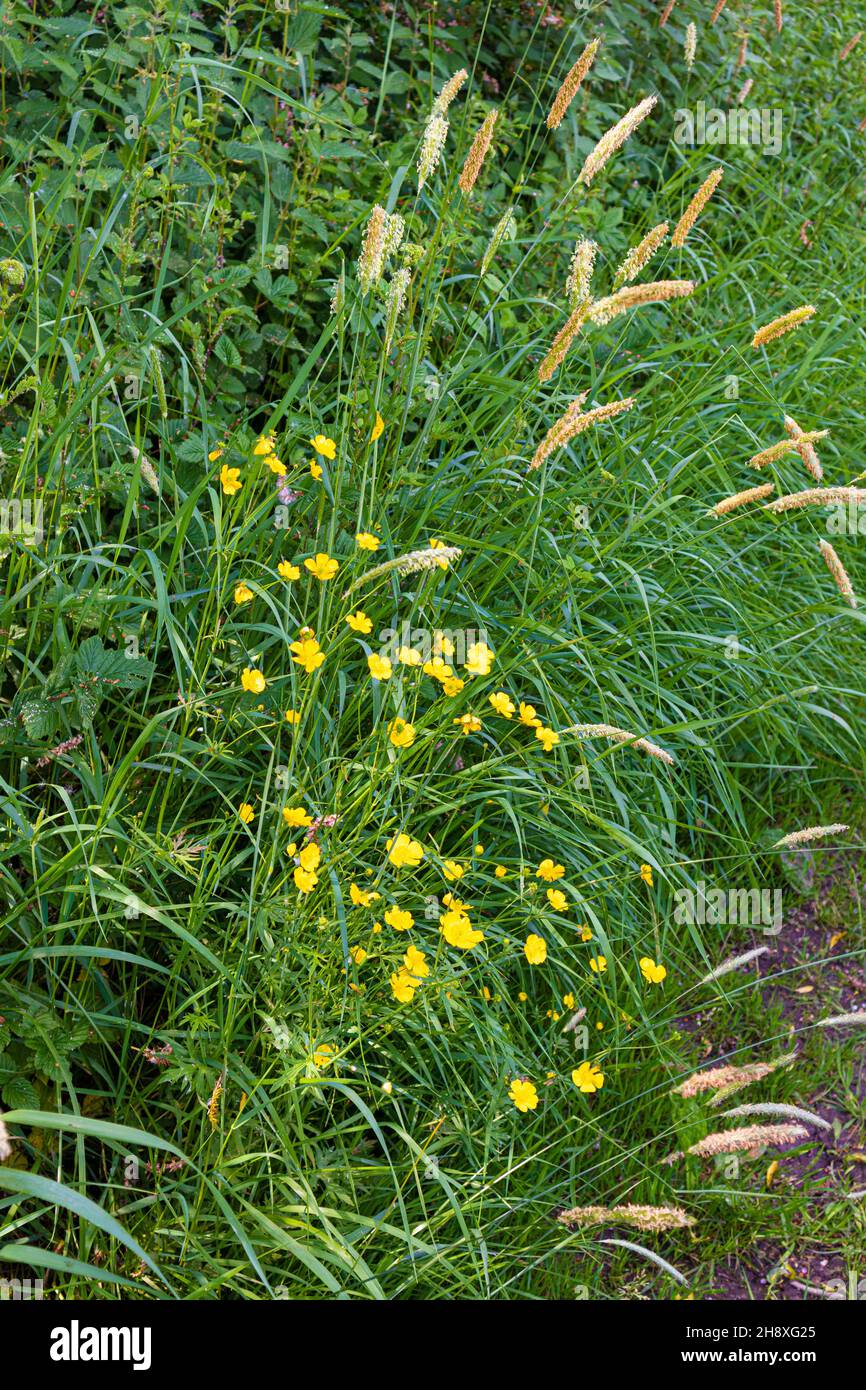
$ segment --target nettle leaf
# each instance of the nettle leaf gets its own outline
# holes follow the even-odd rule
[[[4,1103],[9,1109],[38,1109],[40,1104],[39,1094],[34,1086],[26,1078],[18,1076],[2,1086],[2,1095]]]
[[[113,689],[118,690],[138,689],[146,682],[153,670],[153,664],[148,658],[128,655],[124,652],[106,648],[100,638],[94,636],[86,640],[77,651],[75,659],[76,679],[74,693],[80,718],[85,723],[92,722],[103,696]]]
[[[28,736],[34,739],[46,738],[56,725],[56,713],[53,707],[45,701],[38,699],[33,699],[24,704],[20,712],[20,716]]]

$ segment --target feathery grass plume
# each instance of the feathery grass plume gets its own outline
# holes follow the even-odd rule
[[[485,157],[491,143],[498,114],[498,110],[494,108],[488,113],[476,134],[467,156],[458,182],[461,190],[468,197],[478,177]]]
[[[606,325],[619,315],[632,309],[652,303],[658,303],[691,295],[696,288],[696,282],[689,280],[666,280],[627,286],[595,302],[590,306],[589,313],[593,322],[598,325]]]
[[[853,608],[857,608],[857,601],[851,581],[834,547],[828,542],[822,539],[819,543],[819,550],[843,598]]]
[[[509,206],[497,223],[482,259],[479,275],[481,279],[486,275],[501,244],[506,236],[513,238],[516,232],[516,225],[513,213],[513,206]]]
[[[842,823],[834,823],[834,824],[809,827],[789,833],[773,844],[772,848],[789,848],[818,839],[825,838],[830,835],[840,834],[849,830],[849,825]]]
[[[794,1060],[795,1054],[791,1053],[771,1062],[758,1062],[741,1066],[726,1064],[697,1071],[672,1090],[671,1094],[676,1094],[683,1098],[691,1098],[708,1091],[727,1091],[731,1088],[740,1089],[766,1077],[782,1066],[788,1065]]]
[[[330,303],[330,311],[333,316],[339,315],[343,308],[345,303],[345,264],[341,269],[340,274],[334,283]]]
[[[760,469],[790,453],[800,452],[797,443],[793,438],[789,437],[753,455],[749,460],[749,464],[752,468]],[[808,445],[828,435],[830,430],[804,432],[801,437],[803,443]]]
[[[403,268],[396,271],[389,282],[386,301],[385,330],[385,339],[384,348],[386,355],[392,344],[398,320],[404,307],[411,277],[409,269]]]
[[[447,118],[435,112],[429,119],[425,128],[417,165],[419,193],[437,167],[441,157],[449,128]]]
[[[833,1016],[817,1021],[816,1026],[824,1027],[853,1025],[857,1026],[866,1025],[866,1009],[865,1011],[849,1013]]]
[[[591,293],[591,282],[598,246],[593,240],[579,239],[575,246],[565,287],[570,307],[574,308],[588,300]]]
[[[617,271],[613,281],[616,289],[621,285],[631,283],[644,268],[656,253],[667,235],[669,224],[665,222],[654,227],[634,248],[630,249]]]
[[[810,505],[845,505],[866,506],[866,489],[848,486],[807,489],[797,493],[785,495],[764,506],[763,510],[779,513],[801,508]]]
[[[548,352],[538,367],[538,381],[544,383],[552,377],[564,359],[571,345],[587,316],[589,309],[589,304],[578,304],[554,339]]]
[[[774,490],[774,483],[768,483],[742,491],[722,499],[711,508],[707,515],[722,516],[748,503],[762,500],[771,494]]]
[[[745,64],[747,57],[749,32],[741,30],[737,32],[740,39],[739,48],[734,70],[735,72],[741,70]]]
[[[646,98],[633,108],[618,122],[605,133],[586,159],[577,180],[578,184],[588,184],[649,114],[659,99],[655,96]]]
[[[386,221],[383,242],[383,261],[387,261],[390,257],[394,256],[403,240],[405,232],[405,222],[401,214],[386,214]]]
[[[461,68],[444,83],[433,104],[431,115],[444,116],[453,100],[468,78],[468,72],[465,68]]]
[[[556,95],[546,120],[547,128],[552,129],[558,128],[570,104],[577,93],[593,62],[600,44],[600,38],[596,38],[588,44],[565,78]]]
[[[687,26],[684,44],[684,56],[688,71],[690,72],[695,61],[697,44],[697,28],[695,22],[690,22]]]
[[[366,295],[381,277],[384,261],[384,247],[388,216],[383,207],[377,204],[371,209],[358,262],[358,275],[362,294]]]
[[[162,494],[158,475],[152,463],[143,452],[133,445],[131,451],[133,461],[138,463],[141,475],[149,485],[151,489],[158,497]]]
[[[551,453],[562,447],[579,434],[592,426],[615,416],[631,408],[635,402],[635,397],[629,397],[600,406],[595,407],[584,413],[580,408],[588,392],[574,401],[562,417],[553,425],[536,451],[530,465],[530,471],[540,466]]]
[[[574,734],[582,738],[605,738],[618,744],[630,744],[635,748],[670,765],[675,765],[675,759],[670,753],[643,737],[617,727],[603,723],[599,724],[578,724],[564,730],[562,734]]]
[[[4,1122],[0,1118],[0,1162],[4,1163],[12,1156],[12,1145],[10,1136]]]
[[[839,62],[843,62],[859,42],[863,36],[863,31],[858,31],[843,47],[839,54]]]
[[[168,415],[168,409],[164,378],[159,350],[155,345],[151,345],[148,350],[152,373],[160,409],[160,414],[164,420]]]
[[[807,1124],[832,1132],[833,1125],[815,1113],[796,1106],[779,1103],[764,1102],[739,1105],[723,1112],[720,1118],[730,1118],[757,1115],[778,1116],[789,1119],[802,1121]]]
[[[717,2],[712,13],[710,20],[710,25],[714,26],[725,7],[727,0],[717,0]]]
[[[749,77],[740,89],[736,96],[735,101],[737,105],[742,105],[747,99],[750,93],[755,80]]]
[[[793,310],[758,329],[753,338],[752,343],[753,348],[757,348],[784,335],[791,330],[796,328],[809,319],[816,313],[816,306],[806,305]]]
[[[577,1207],[560,1213],[556,1220],[567,1226],[587,1227],[614,1223],[627,1225],[643,1231],[658,1232],[695,1226],[695,1220],[682,1209],[675,1207],[625,1204],[611,1208],[600,1206]]]
[[[668,20],[676,2],[676,0],[667,0],[667,3],[660,17],[659,23],[659,27],[664,27]]]
[[[462,553],[462,548],[442,545],[437,548],[430,547],[407,553],[380,564],[359,576],[345,593],[344,597],[360,584],[365,584],[390,572],[396,572],[402,576],[453,565]]]
[[[705,1157],[746,1151],[761,1146],[779,1146],[783,1144],[801,1142],[810,1136],[804,1126],[794,1123],[745,1126],[711,1134],[689,1147],[686,1151],[690,1155]]]
[[[821,482],[823,478],[823,469],[816,451],[808,440],[805,433],[791,416],[785,414],[784,425],[786,430],[790,437],[794,440],[796,449],[808,471],[817,482]]]
[[[697,982],[701,985],[710,983],[768,953],[770,948],[765,946],[760,946],[740,955],[726,959],[720,965],[703,977]]]
[[[218,1076],[209,1100],[207,1110],[208,1117],[212,1131],[217,1128],[219,1117],[219,1102],[223,1089],[223,1084],[222,1075]]]
[[[719,166],[711,172],[692,199],[672,234],[671,243],[673,247],[682,247],[691,229],[720,182],[723,175],[723,169]]]
[[[775,21],[777,32],[781,33],[783,25],[783,17],[781,0],[774,0]]]

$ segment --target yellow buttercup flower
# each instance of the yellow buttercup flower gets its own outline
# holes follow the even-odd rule
[[[254,456],[267,456],[271,454],[275,451],[275,442],[273,436],[266,436],[262,435],[258,439],[253,449]]]
[[[432,678],[440,681],[444,681],[453,676],[453,669],[445,662],[441,656],[436,654],[422,666],[423,672]]]
[[[642,957],[639,962],[641,973],[648,983],[657,984],[662,983],[665,978],[667,973],[666,968],[660,963],[656,963],[651,957]]]
[[[404,964],[407,971],[414,977],[423,978],[429,976],[429,967],[426,962],[426,953],[411,944],[404,955]]]
[[[569,1009],[574,1008],[575,999],[573,994],[569,992],[563,996],[563,1006]]]
[[[223,493],[228,496],[232,496],[238,492],[242,486],[240,479],[240,469],[223,465],[220,474],[220,481]]]
[[[408,667],[416,667],[422,665],[422,654],[413,648],[404,645],[399,648],[397,655],[397,659],[399,663]]]
[[[443,874],[447,881],[455,881],[460,879],[465,873],[465,867],[456,861],[450,859],[443,862]]]
[[[582,1093],[591,1094],[601,1089],[604,1083],[604,1075],[595,1063],[585,1061],[571,1072],[571,1078],[574,1084]]]
[[[347,624],[353,631],[364,634],[369,634],[372,629],[372,623],[368,616],[360,609],[353,614],[346,615],[345,620]]]
[[[565,870],[563,865],[556,863],[550,858],[545,858],[539,865],[536,871],[536,876],[548,882],[553,882],[564,876]]]
[[[541,726],[541,722],[536,713],[535,707],[522,701],[519,704],[519,717],[521,722],[529,727],[537,728]]]
[[[447,942],[456,948],[463,950],[470,950],[484,939],[484,933],[473,928],[470,920],[465,912],[456,907],[453,907],[440,916],[440,928]]]
[[[321,860],[321,851],[319,845],[313,841],[304,846],[300,853],[299,858],[301,867],[308,872],[314,872],[318,867]]]
[[[543,964],[547,958],[547,945],[545,940],[539,935],[532,933],[527,937],[524,947],[524,954],[528,963],[532,965]]]
[[[291,708],[286,711],[285,716],[286,721],[292,725],[298,725],[300,722],[301,716],[299,712],[292,708]]]
[[[499,691],[492,694],[488,697],[491,705],[495,712],[509,719],[513,716],[516,707],[513,701],[506,692]]]
[[[542,744],[545,752],[549,752],[560,741],[559,734],[549,728],[538,726],[536,729],[536,737]]]
[[[381,414],[377,411],[373,427],[370,438],[370,442],[374,442],[380,437],[384,430],[385,423]]]
[[[282,813],[282,817],[286,825],[294,828],[307,827],[311,825],[313,818],[303,807],[297,807],[293,808],[283,808]]]
[[[368,654],[367,661],[370,676],[374,679],[382,681],[390,679],[392,674],[392,664],[389,658],[383,657],[376,653]]]
[[[646,884],[651,887],[653,886],[653,874],[651,866],[647,864],[642,864],[640,867],[640,879]]]
[[[240,582],[234,589],[234,601],[238,606],[253,600],[254,594],[244,582]]]
[[[295,884],[301,894],[307,894],[313,891],[318,882],[318,876],[314,870],[308,870],[299,864],[294,870],[293,876]]]
[[[322,665],[325,659],[325,655],[321,650],[318,642],[314,637],[301,637],[290,645],[289,649],[292,654],[292,658],[297,664],[301,665],[308,674],[312,673]]]
[[[424,856],[423,846],[404,832],[400,832],[397,836],[387,841],[386,846],[390,862],[396,867],[417,867],[420,863]]]
[[[607,969],[607,965],[606,958],[602,955],[590,958],[589,964],[592,971],[597,974],[605,973]]]
[[[215,463],[222,455],[224,451],[224,446],[222,443],[218,443],[208,454],[208,460]]]
[[[429,541],[430,548],[435,550],[445,548],[445,544],[441,539],[435,538],[431,538]],[[440,560],[436,562],[441,570],[448,570],[448,560]]]
[[[533,1083],[524,1079],[516,1079],[511,1082],[508,1094],[519,1113],[525,1113],[536,1108],[538,1104],[538,1097],[536,1089]]]
[[[481,731],[482,725],[482,720],[477,716],[467,713],[454,719],[452,722],[460,727],[460,731],[464,736]]]
[[[250,668],[248,667],[243,670],[241,677],[241,683],[244,690],[249,692],[258,694],[263,692],[266,688],[267,682],[262,671],[256,668]]]
[[[274,452],[266,457],[264,461],[266,465],[272,472],[278,476],[286,476],[287,470],[282,462]]]
[[[415,728],[402,717],[398,716],[392,720],[388,726],[389,740],[396,747],[403,748],[410,747],[415,739]]]
[[[362,946],[357,945],[349,948],[349,954],[356,966],[360,966],[367,958],[368,953]]]
[[[353,904],[357,906],[369,907],[373,902],[379,898],[379,893],[372,890],[364,890],[358,887],[353,881],[350,885],[350,897]]]
[[[254,808],[248,803],[242,803],[238,809],[238,815],[241,821],[245,824],[249,824],[254,818]]]
[[[557,912],[564,913],[569,910],[569,904],[565,894],[560,890],[548,888],[546,891],[546,896],[552,908]]]
[[[315,1066],[319,1068],[325,1068],[333,1062],[335,1055],[335,1050],[329,1043],[322,1043],[317,1046],[313,1054],[313,1061]]]
[[[336,455],[336,445],[333,440],[322,434],[318,434],[309,440],[310,444],[319,455],[333,461]]]
[[[398,973],[391,973],[390,982],[394,998],[401,1003],[408,1003],[412,1001],[417,987],[417,981],[403,966]]]
[[[488,675],[494,659],[494,652],[483,642],[478,642],[470,645],[467,652],[467,659],[463,666],[470,674],[479,675]]]
[[[374,533],[368,532],[360,532],[356,534],[356,543],[360,549],[368,551],[375,551],[379,548],[381,541]]]
[[[339,569],[339,562],[324,552],[320,552],[313,558],[309,558],[304,561],[305,568],[316,578],[322,582],[328,581],[336,575]]]
[[[414,925],[414,919],[412,913],[395,905],[386,911],[384,915],[384,920],[395,930],[401,932],[411,929]]]
[[[317,480],[321,479],[323,475],[323,468],[314,457],[309,463],[309,470],[312,477]]]
[[[277,570],[278,574],[283,578],[289,581],[297,581],[300,577],[300,567],[294,565],[288,561],[283,561],[278,564]]]
[[[495,866],[494,873],[496,877],[500,879],[506,877],[508,871],[505,865],[499,864]]]
[[[444,695],[449,698],[455,698],[463,689],[466,683],[460,678],[455,676],[451,676],[442,681],[442,690]]]

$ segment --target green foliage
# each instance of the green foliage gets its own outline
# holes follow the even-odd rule
[[[746,460],[783,436],[783,415],[832,433],[819,446],[828,483],[854,483],[865,410],[851,377],[863,344],[862,81],[865,51],[837,60],[856,23],[852,6],[801,5],[778,39],[771,9],[730,2],[714,29],[684,0],[661,30],[652,6],[626,3],[559,13],[545,4],[139,5],[99,8],[12,1],[0,32],[0,118],[9,161],[0,179],[0,494],[41,517],[41,529],[6,528],[1,629],[0,1091],[14,1141],[15,1240],[75,1259],[51,1277],[66,1295],[94,1296],[84,1267],[101,1241],[106,1284],[150,1298],[141,1252],[182,1297],[533,1298],[671,1287],[667,1276],[554,1221],[561,1205],[684,1202],[723,1249],[789,1231],[809,1203],[764,1189],[760,1162],[729,1181],[661,1163],[696,1122],[668,1093],[703,1057],[708,1016],[714,1051],[744,1062],[778,1054],[786,1018],[762,1015],[752,974],[705,975],[763,937],[740,927],[677,922],[673,895],[703,879],[749,888],[809,885],[772,847],[783,828],[857,816],[839,804],[864,777],[862,611],[844,605],[818,552],[826,512],[707,514],[713,502],[754,482]],[[610,295],[622,257],[659,221],[675,222],[718,162],[725,178],[681,250],[666,244],[643,278],[694,279],[695,294],[582,329],[554,378],[541,384],[537,368],[569,314],[565,283],[577,239],[600,243],[592,295]],[[782,147],[684,145],[675,136],[680,108],[733,105],[747,74],[758,106],[782,112]],[[588,406],[635,396],[635,407],[528,467],[549,426],[585,391]],[[393,655],[391,676],[371,680],[367,657],[447,632],[456,638],[451,687]],[[463,65],[471,75],[452,105],[442,164],[418,192],[416,170],[426,119],[444,81]],[[366,296],[356,265],[374,204],[405,220],[404,240]],[[588,188],[576,179],[600,135],[650,93],[659,105]],[[558,131],[544,123],[559,82],[596,32],[604,47]],[[660,1256],[711,1288],[714,1252],[680,1233],[658,1240]],[[839,1106],[846,1102],[853,1044],[816,1045],[813,1068]],[[757,326],[805,302],[819,309],[811,323],[758,354],[749,345]],[[475,133],[493,106],[500,118],[471,198],[456,183]],[[485,938],[464,953],[439,930],[452,893]],[[572,729],[601,723],[649,737],[674,763]],[[499,691],[532,706],[559,739],[546,751],[531,723],[496,712]],[[809,482],[796,453],[765,470],[779,496]],[[430,970],[402,1003],[393,991],[410,944]],[[445,569],[397,562],[434,540],[462,552]],[[403,832],[424,845],[422,863],[395,868],[387,844]],[[837,542],[857,593],[866,591],[856,534]],[[563,912],[536,871],[545,857],[562,864]],[[508,1088],[524,1076],[537,1087],[538,1107],[519,1113]],[[601,1090],[580,1092],[571,1074],[585,1060],[605,1074]],[[326,659],[308,672],[295,656],[310,627]],[[470,632],[495,652],[490,671],[459,646]],[[686,22],[701,26],[694,70],[681,57]],[[527,934],[544,936],[547,961],[531,966],[523,949]],[[340,565],[320,582],[305,563],[324,552]],[[739,25],[749,22],[749,61],[738,69]],[[386,920],[395,906],[415,918],[405,933]],[[664,984],[646,979],[645,957],[665,964]],[[393,741],[394,720],[411,722],[415,740]],[[862,955],[862,921],[852,921],[850,955]],[[255,447],[271,434],[279,465]]]

